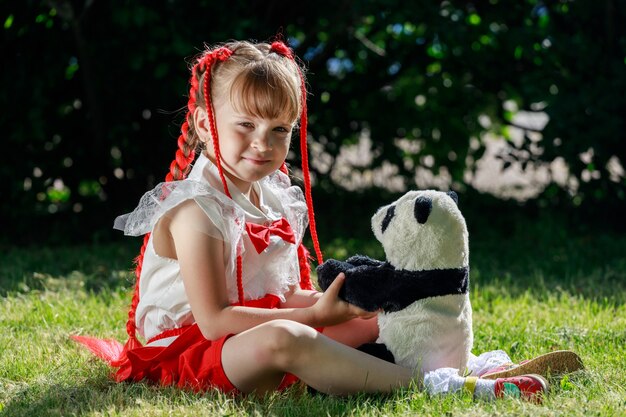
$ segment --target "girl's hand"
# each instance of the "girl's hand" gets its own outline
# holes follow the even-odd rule
[[[345,273],[340,273],[315,304],[311,307],[315,323],[315,326],[330,326],[345,322],[352,319],[357,318],[369,319],[377,315],[379,312],[370,312],[348,303],[342,300],[338,297],[339,292],[345,280]]]

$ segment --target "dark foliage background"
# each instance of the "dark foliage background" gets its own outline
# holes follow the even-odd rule
[[[573,227],[623,227],[626,179],[608,171],[607,164],[613,156],[625,164],[626,64],[626,3],[621,0],[583,1],[396,1],[392,0],[291,2],[274,0],[250,2],[159,0],[149,1],[3,1],[1,5],[2,40],[1,105],[2,158],[0,190],[3,244],[62,243],[109,240],[114,217],[133,208],[140,195],[163,178],[174,152],[187,89],[188,71],[186,62],[206,44],[233,39],[266,40],[281,32],[308,67],[310,90],[310,139],[322,145],[331,170],[343,145],[356,143],[362,131],[368,131],[373,141],[373,158],[370,169],[388,163],[396,165],[406,187],[411,187],[415,169],[426,165],[436,173],[443,169],[451,175],[451,187],[460,192],[466,213],[487,225],[506,227],[508,216],[534,218],[543,210],[557,213]],[[485,147],[482,139],[487,131],[507,138],[508,151],[501,155],[506,170],[513,161],[539,167],[560,158],[566,162],[575,190],[552,181],[539,196],[522,204],[479,194],[465,179],[464,172],[473,170]],[[338,236],[370,236],[368,220],[374,209],[394,196],[390,190],[376,186],[350,193],[320,171],[314,192],[322,241]],[[550,120],[539,136],[526,127],[523,142],[511,140],[510,128],[517,123],[511,105],[519,110],[546,112]],[[397,137],[415,145],[411,151],[396,145]],[[481,116],[488,116],[488,124],[478,122]]]

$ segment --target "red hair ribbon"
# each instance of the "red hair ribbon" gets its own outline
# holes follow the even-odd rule
[[[210,69],[213,63],[217,61],[222,62],[228,59],[233,53],[229,48],[225,47],[220,47],[204,55],[202,59],[202,65],[201,70]]]
[[[290,48],[280,41],[276,41],[271,44],[270,51],[286,57],[290,59],[294,59]]]

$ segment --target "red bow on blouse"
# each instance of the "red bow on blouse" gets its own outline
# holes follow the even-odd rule
[[[288,243],[295,244],[295,237],[290,225],[286,219],[282,218],[280,220],[276,220],[268,226],[246,222],[246,230],[257,252],[260,253],[264,251],[269,245],[271,234],[278,236]]]

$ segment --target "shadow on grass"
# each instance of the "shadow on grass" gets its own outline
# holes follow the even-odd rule
[[[474,285],[496,287],[498,291],[515,297],[527,292],[540,299],[555,294],[566,294],[605,304],[622,305],[626,300],[626,236],[603,232],[575,232],[567,229],[559,222],[552,223],[544,221],[535,224],[531,223],[519,224],[513,227],[508,234],[499,229],[497,233],[486,229],[470,231],[470,250],[471,278]]]
[[[141,244],[140,240],[126,240],[118,242],[96,245],[57,247],[48,246],[24,248],[10,248],[0,255],[0,298],[12,293],[27,292],[33,290],[57,290],[63,288],[79,288],[97,293],[101,291],[117,288],[121,286],[131,286],[134,278],[132,271],[134,267],[133,260],[138,253]]]
[[[602,206],[593,211],[578,209],[568,204],[542,206],[541,200],[520,203],[510,200],[501,200],[482,194],[470,196],[459,203],[465,216],[469,230],[471,275],[474,285],[493,287],[496,291],[516,297],[527,292],[540,299],[559,294],[569,295],[604,304],[623,305],[626,300],[626,224],[621,219],[620,210]]]

